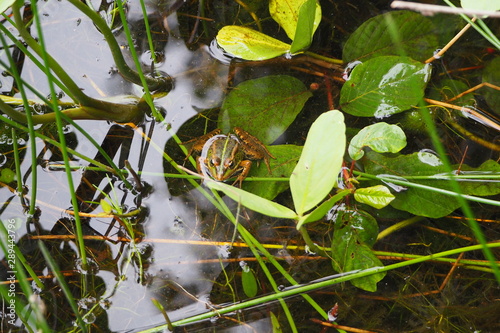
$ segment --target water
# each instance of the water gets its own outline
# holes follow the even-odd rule
[[[127,213],[141,206],[143,212],[136,216],[113,219],[105,215],[84,217],[84,234],[95,238],[86,240],[87,254],[99,267],[83,268],[77,254],[78,248],[74,240],[62,236],[75,234],[66,174],[53,166],[63,161],[56,151],[37,139],[35,148],[39,159],[48,163],[37,167],[37,206],[41,211],[29,220],[19,200],[8,187],[0,187],[0,196],[4,201],[0,218],[15,226],[16,240],[38,275],[50,276],[43,279],[48,291],[41,292],[53,330],[61,331],[72,326],[74,320],[63,295],[31,236],[55,235],[53,239],[43,238],[85,314],[92,311],[84,320],[104,331],[135,331],[166,323],[162,313],[152,302],[153,297],[161,304],[171,321],[182,320],[244,296],[241,287],[239,262],[244,260],[255,273],[260,284],[259,295],[272,293],[272,289],[250,250],[234,234],[234,226],[203,196],[186,182],[162,176],[167,170],[161,153],[164,149],[181,164],[189,165],[173,149],[172,133],[177,133],[185,142],[214,124],[200,117],[190,129],[191,123],[201,111],[215,109],[220,106],[228,90],[244,80],[276,73],[293,75],[302,79],[307,86],[319,83],[320,90],[316,92],[282,141],[302,144],[311,122],[327,108],[326,94],[335,99],[340,87],[326,88],[322,76],[310,75],[317,72],[338,77],[342,74],[320,68],[310,63],[302,67],[307,73],[289,68],[286,61],[278,60],[255,64],[230,60],[213,42],[216,29],[237,17],[243,21],[252,19],[249,14],[234,4],[216,3],[222,7],[206,8],[209,20],[196,21],[193,16],[202,16],[198,3],[146,3],[159,62],[152,67],[139,2],[129,2],[128,15],[143,71],[168,74],[175,79],[175,88],[165,96],[154,100],[156,107],[165,111],[165,122],[154,122],[150,116],[135,131],[103,121],[78,121],[79,125],[108,151],[117,150],[112,159],[122,168],[126,159],[140,176],[143,188],[128,189],[120,179],[87,173],[79,169],[72,172],[73,180],[87,202],[87,213],[101,214],[100,198],[117,205]],[[462,331],[467,323],[487,330],[495,325],[488,322],[488,314],[493,318],[499,303],[494,297],[497,286],[489,274],[482,275],[470,270],[460,271],[464,278],[439,288],[450,267],[446,262],[419,270],[407,268],[392,273],[381,282],[377,293],[365,293],[347,283],[311,294],[325,312],[339,302],[339,323],[364,329],[417,330],[429,325],[436,330]],[[39,3],[47,49],[86,93],[96,99],[127,94],[142,96],[142,88],[124,80],[116,70],[108,47],[94,25],[68,2],[50,1]],[[243,209],[231,200],[223,198],[231,211],[240,213],[238,221],[263,243],[273,244],[270,250],[298,283],[305,283],[335,274],[329,261],[307,252],[293,222],[268,218]],[[281,307],[275,302],[189,326],[188,331],[216,331],[270,330],[272,311],[286,332],[288,326]],[[452,237],[443,237],[425,230],[425,224],[416,226],[408,232],[390,236],[377,244],[377,250],[421,254],[432,253],[464,245]],[[332,37],[328,30],[336,23],[344,35],[368,18],[367,11],[375,11],[375,4],[367,2],[359,6],[359,12],[345,10],[342,15],[333,13],[354,4],[325,4],[324,16],[328,26],[321,30],[313,46],[328,54],[338,52],[340,37]],[[321,330],[310,320],[322,318],[300,296],[286,299],[300,332]],[[87,156],[94,157],[99,150],[72,126],[66,126],[65,131],[70,147]],[[21,75],[37,89],[48,95],[47,79],[30,60],[26,58]],[[370,211],[378,220],[381,229],[407,218],[408,214],[389,208],[383,211]],[[32,173],[30,157],[23,148],[32,149],[28,140],[18,142],[23,150],[21,172],[30,200]],[[330,246],[331,224],[324,220],[310,228],[316,240]],[[462,312],[473,301],[492,303],[478,321]],[[471,232],[464,224],[458,225],[450,219],[441,219],[438,226],[468,236]],[[12,144],[9,130],[2,132],[2,165]],[[290,283],[269,264],[279,290],[290,288]],[[116,35],[128,58],[128,52],[119,24],[115,23]],[[495,219],[495,208],[482,209],[482,218]],[[498,230],[491,226],[487,233],[488,239],[498,239]],[[291,207],[290,195],[285,193],[276,199]],[[71,163],[78,167],[89,163],[73,155]],[[180,11],[166,16],[168,6],[178,6]],[[456,290],[481,296],[466,298],[456,294]],[[263,20],[264,28],[274,27],[270,20]],[[93,183],[106,193],[93,192]],[[458,318],[447,318],[446,311],[453,312]],[[262,15],[263,9],[256,4],[256,13]],[[8,79],[2,79],[3,88],[9,86]],[[82,190],[87,180],[91,183],[87,190]],[[153,145],[144,138],[143,133],[148,135]],[[384,264],[397,260],[389,257]],[[409,149],[422,150],[414,144]],[[136,185],[131,175],[126,179]],[[417,293],[433,298],[416,297]],[[275,37],[284,38],[281,31]]]

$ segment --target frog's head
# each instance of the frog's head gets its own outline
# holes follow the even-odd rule
[[[217,135],[209,144],[205,160],[209,175],[218,181],[224,181],[232,177],[236,171],[238,171],[240,163],[244,158],[244,153],[238,139],[235,135]]]

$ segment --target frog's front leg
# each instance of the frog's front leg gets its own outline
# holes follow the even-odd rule
[[[234,180],[233,187],[236,183],[240,183],[239,184],[240,189],[242,185],[242,182],[247,176],[250,170],[252,163],[250,160],[242,160],[239,165],[240,169],[241,167],[241,172],[235,181]]]
[[[194,152],[199,153],[202,151],[203,147],[207,141],[216,135],[220,135],[221,131],[220,129],[216,129],[200,137],[192,139],[188,141],[181,143],[184,146],[189,147],[189,149],[186,157],[185,160],[187,160]]]

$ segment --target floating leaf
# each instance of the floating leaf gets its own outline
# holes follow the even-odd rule
[[[379,152],[390,152],[394,153],[398,152],[406,146],[406,136],[402,129],[396,125],[391,125],[384,122],[380,122],[372,125],[367,126],[360,130],[352,139],[349,144],[348,151],[351,158],[358,161],[364,154],[363,147],[369,147],[373,150]]]
[[[207,186],[213,189],[221,191],[226,194],[230,198],[246,207],[255,211],[272,217],[292,219],[297,219],[298,217],[294,211],[286,207],[279,204],[233,186],[220,182],[207,179],[206,182]]]
[[[302,146],[288,145],[273,145],[266,148],[277,158],[269,160],[272,174],[269,174],[267,167],[262,161],[259,164],[254,162],[248,177],[271,177],[276,178],[280,177],[288,179],[286,181],[274,181],[270,180],[262,181],[244,181],[242,188],[247,191],[267,199],[272,200],[280,193],[289,188],[289,184],[288,180],[299,159],[302,150]]]
[[[290,53],[293,54],[302,51],[306,49],[311,45],[314,32],[317,27],[315,24],[315,13],[317,12],[317,8],[320,8],[316,0],[306,0],[300,7],[297,25],[294,38],[291,46]],[[320,18],[321,16],[321,9],[320,11]]]
[[[287,53],[290,49],[290,45],[255,30],[246,27],[236,26],[224,26],[218,33],[216,37],[217,43],[227,52],[239,58],[247,60],[264,60],[273,58]]]
[[[395,197],[386,186],[380,185],[371,187],[361,188],[355,191],[354,196],[355,200],[361,203],[363,203],[373,207],[379,209],[386,207],[389,203],[395,199]]]
[[[313,2],[310,0],[289,0],[285,1],[279,0],[271,0],[269,3],[269,10],[273,19],[283,28],[290,39],[293,40],[296,38],[296,31],[298,26],[299,16],[299,12],[301,8],[306,1]],[[321,20],[321,8],[319,4],[314,0],[316,9],[314,19],[313,27],[311,37],[317,28]]]
[[[495,11],[500,10],[500,1],[496,0],[461,0],[461,7],[464,8],[469,9],[480,10]]]
[[[484,68],[482,77],[482,81],[490,83],[494,85],[500,86],[500,58],[496,57]],[[484,87],[484,96],[488,104],[492,110],[496,110],[496,114],[500,114],[500,91],[490,87]]]
[[[331,248],[332,258],[333,269],[339,273],[384,266],[371,250],[371,246],[375,243],[378,232],[378,226],[376,220],[366,212],[345,210],[337,212],[334,217],[334,231]],[[385,273],[379,273],[352,280],[351,283],[355,286],[364,290],[371,291],[376,291],[378,282],[385,276]]]
[[[431,71],[430,66],[413,60],[409,58],[394,56],[383,56],[371,59],[355,67],[352,72],[349,80],[342,86],[340,103],[343,110],[351,115],[369,117],[374,116],[378,118],[386,117],[406,110],[417,104],[424,97],[424,90]]]
[[[14,4],[15,0],[0,0],[0,13],[2,13],[4,12]]]
[[[0,172],[0,182],[7,184],[11,183],[15,178],[15,172],[8,168],[2,168]]]
[[[422,152],[390,158],[374,152],[368,152],[365,161],[365,172],[372,174],[392,174],[402,179],[406,176],[427,176],[434,179],[417,180],[411,182],[446,190],[452,191],[450,181],[446,176],[446,168],[437,158],[429,159],[429,153]],[[437,218],[448,215],[461,206],[456,197],[425,189],[408,187],[406,191],[396,193],[396,199],[390,203],[395,208],[409,212],[415,215]],[[474,179],[469,180],[461,179],[460,186],[463,194],[481,196],[488,196],[500,194],[500,183]],[[485,172],[485,176],[492,173],[500,173],[500,165],[490,159],[477,168],[472,168],[466,165],[461,166],[462,176],[471,171],[476,177],[479,171]]]
[[[258,288],[257,281],[255,277],[254,273],[250,268],[245,262],[241,262],[240,264],[242,268],[242,276],[241,274],[243,290],[246,296],[250,298],[255,297],[257,294]]]
[[[434,51],[438,48],[437,37],[433,33],[434,27],[431,21],[427,18],[417,13],[408,11],[393,11],[372,18],[362,24],[349,38],[345,44],[343,51],[343,60],[347,63],[356,60],[366,61],[368,59],[384,55],[392,55],[407,56],[417,60],[423,61],[431,57]],[[394,39],[393,33],[397,35],[398,40]]]
[[[256,79],[244,81],[231,91],[225,99],[220,111],[218,122],[219,128],[226,133],[235,127],[241,127],[258,138],[265,144],[269,144],[275,141],[288,127],[293,121],[302,109],[305,103],[312,95],[306,88],[302,82],[296,78],[284,75],[272,75]]]
[[[106,201],[105,199],[101,199],[100,201],[100,205],[103,210],[104,213],[109,214],[113,211],[111,204]]]
[[[296,211],[298,215],[302,215],[322,201],[331,190],[336,183],[341,168],[345,147],[345,127],[343,114],[338,109],[321,114],[312,125],[310,129],[299,161],[290,178],[290,184],[292,196]]]

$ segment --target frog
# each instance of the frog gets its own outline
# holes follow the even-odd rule
[[[252,165],[252,161],[263,160],[270,174],[271,174],[270,159],[276,159],[259,139],[239,127],[234,127],[232,131],[227,134],[222,134],[221,129],[216,129],[198,138],[183,143],[183,145],[191,145],[186,159],[194,153],[200,154],[197,159],[197,168],[198,172],[217,181],[225,181],[232,178],[237,175],[233,185],[238,184],[240,188],[243,181],[247,176]]]

